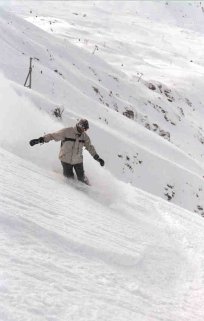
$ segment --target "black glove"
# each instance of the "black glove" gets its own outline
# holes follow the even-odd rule
[[[103,166],[104,166],[105,163],[103,159],[99,158],[98,161],[102,167]]]
[[[40,143],[44,143],[44,139],[45,138],[41,137],[37,139],[33,139],[29,142],[30,146],[33,146]]]
[[[98,154],[97,153],[94,157],[95,160],[99,162],[101,166],[104,166],[105,163],[103,159],[100,158]]]

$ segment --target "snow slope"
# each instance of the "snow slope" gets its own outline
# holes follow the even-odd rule
[[[126,184],[116,180],[110,174],[106,173],[108,181],[107,188],[91,187],[69,184],[60,175],[43,169],[0,148],[0,173],[4,178],[1,182],[0,213],[1,244],[0,303],[0,317],[2,321],[54,320],[112,320],[165,320],[203,320],[203,266],[204,262],[203,235],[204,222],[202,218]],[[102,187],[104,183],[104,176],[100,175],[98,180]]]
[[[108,321],[178,321],[203,321],[204,276],[203,272],[204,256],[204,219],[195,213],[203,214],[203,123],[202,83],[203,69],[202,51],[203,45],[202,27],[192,22],[196,14],[201,20],[202,4],[160,3],[133,2],[108,2],[14,1],[1,1],[0,12],[0,175],[0,250],[0,321],[7,321]],[[30,139],[75,123],[79,117],[87,117],[90,122],[90,136],[100,156],[105,159],[105,167],[101,168],[88,153],[84,153],[85,170],[93,186],[88,187],[76,182],[69,182],[62,175],[61,167],[57,157],[60,143],[53,143],[30,147],[28,143]],[[29,59],[33,57],[32,90],[23,86],[28,70]],[[61,120],[52,116],[56,107],[64,109]]]

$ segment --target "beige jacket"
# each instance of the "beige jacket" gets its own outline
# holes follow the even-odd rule
[[[93,157],[97,154],[94,147],[91,143],[89,136],[84,132],[81,134],[78,132],[76,127],[68,127],[70,128],[65,128],[56,132],[48,134],[44,136],[44,140],[46,143],[52,140],[59,141],[61,141],[61,147],[59,155],[59,159],[64,162],[67,163],[74,165],[75,164],[83,162],[83,147],[85,147]]]

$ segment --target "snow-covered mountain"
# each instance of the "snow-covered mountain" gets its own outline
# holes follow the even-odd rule
[[[204,6],[202,2],[98,1],[93,2],[69,1],[0,1],[0,99],[1,103],[0,132],[0,164],[1,178],[0,221],[2,240],[1,245],[2,253],[0,279],[0,320],[61,320],[167,320],[176,321],[203,320],[204,313],[202,308],[203,288],[203,218],[193,212],[204,216],[204,179],[203,152],[204,142],[203,65],[204,30],[202,24]],[[86,173],[93,185],[89,188],[73,183],[67,183],[63,177],[58,155],[59,144],[53,142],[31,148],[28,143],[31,139],[75,123],[81,117],[88,118],[90,123],[89,135],[98,153],[105,161],[105,168],[101,168],[86,152],[84,162]],[[32,57],[32,89],[23,87],[28,73],[30,57]],[[61,118],[56,117],[56,109],[61,112]]]
[[[202,49],[204,42],[202,34],[194,31],[163,23],[164,12],[168,12],[167,21],[173,16],[172,11],[180,6],[183,11],[193,7],[196,14],[202,10],[198,3],[178,4],[171,4],[160,3],[156,14],[151,5],[136,3],[112,2],[107,5],[103,2],[87,2],[83,4],[78,2],[63,2],[63,10],[58,1],[41,3],[35,2],[15,2],[2,6],[1,15],[1,51],[2,70],[5,76],[18,84],[24,84],[29,65],[29,58],[33,57],[32,91],[26,90],[25,94],[35,105],[51,114],[57,108],[63,110],[63,124],[67,125],[78,117],[87,117],[92,123],[93,141],[97,146],[98,152],[106,159],[106,166],[115,176],[124,181],[202,215],[204,214],[203,193],[204,188],[203,147],[204,142],[203,119],[204,115],[202,97],[203,62]],[[141,8],[146,12],[148,8],[152,13],[152,19],[146,17]],[[185,19],[177,14],[176,24]],[[42,135],[45,130],[43,128],[35,134]],[[163,14],[158,22],[158,10]]]

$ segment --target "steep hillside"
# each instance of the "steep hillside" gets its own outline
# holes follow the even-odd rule
[[[105,22],[110,21],[111,11],[103,11],[99,6],[86,6],[86,10],[90,10],[92,17],[101,17],[100,25],[94,20],[87,20],[79,13],[71,11],[69,2],[69,16],[64,23],[60,18],[36,16],[31,10],[29,19],[38,26],[2,9],[0,21],[1,34],[0,39],[2,50],[0,54],[3,62],[1,69],[6,77],[15,82],[13,85],[18,93],[29,97],[33,104],[52,115],[57,107],[63,111],[62,120],[63,125],[72,124],[81,116],[89,118],[91,125],[90,135],[99,154],[105,158],[107,168],[117,177],[149,192],[196,212],[204,214],[203,194],[204,186],[203,176],[204,172],[202,162],[204,137],[202,125],[203,114],[201,86],[202,68],[202,60],[192,64],[189,57],[204,45],[200,35],[192,34],[193,42],[189,44],[188,35],[176,27],[170,26],[164,30],[161,25],[137,16],[129,16],[120,11],[111,21],[112,28]],[[28,69],[29,57],[33,57],[32,90],[23,88]],[[191,48],[190,56],[180,53],[181,46]],[[192,77],[196,83],[196,90],[192,93],[185,84],[193,86]],[[161,47],[165,45],[162,40],[165,35],[169,40],[164,52]],[[79,47],[71,37],[74,33],[78,33]],[[82,25],[86,33],[86,37],[81,38]],[[90,51],[90,47],[95,50],[94,43],[98,46],[98,50]],[[36,135],[40,136],[44,133],[36,130]],[[67,22],[71,15],[76,20]],[[52,131],[57,128],[48,128],[43,131]],[[87,38],[91,41],[86,48]],[[96,41],[100,34],[100,44]],[[2,99],[5,105],[5,98],[2,94]],[[43,27],[45,32],[36,26]],[[47,32],[48,26],[53,29]],[[97,10],[97,16],[92,15]],[[41,148],[40,154],[44,152]]]

